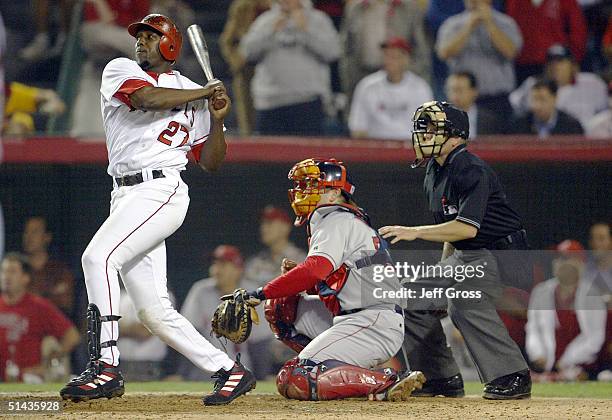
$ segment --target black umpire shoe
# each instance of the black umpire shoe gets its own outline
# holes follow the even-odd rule
[[[71,380],[60,392],[62,399],[77,402],[86,401],[91,399],[120,397],[125,393],[124,380],[119,368],[102,362],[90,362],[86,370],[79,376]]]
[[[529,370],[524,370],[503,376],[485,384],[483,397],[486,399],[502,400],[503,399],[523,399],[531,397],[531,380]]]
[[[213,392],[203,397],[203,401],[204,405],[224,405],[229,403],[240,396],[254,389],[256,385],[256,380],[254,374],[244,367],[240,362],[239,356],[233,368],[229,371],[222,369],[215,373],[212,377],[216,379]]]
[[[430,397],[441,396],[454,398],[461,397],[465,395],[463,379],[460,373],[451,377],[439,379],[432,379],[428,380],[421,389],[415,390],[411,395],[415,397]]]

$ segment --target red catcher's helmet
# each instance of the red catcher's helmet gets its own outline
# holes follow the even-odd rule
[[[162,57],[168,61],[176,61],[180,53],[182,45],[182,35],[172,20],[165,16],[160,14],[149,14],[143,18],[140,22],[131,23],[128,27],[129,34],[135,37],[139,31],[146,29],[152,30],[160,34],[161,38],[159,44],[159,51]]]

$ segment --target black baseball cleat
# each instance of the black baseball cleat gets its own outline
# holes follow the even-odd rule
[[[371,401],[390,401],[394,402],[399,401],[406,401],[412,394],[416,390],[421,388],[426,381],[426,379],[423,373],[419,371],[406,371],[398,376],[397,379],[392,385],[385,389],[374,394],[369,394],[367,398]]]
[[[124,393],[124,380],[119,368],[102,362],[90,362],[86,370],[80,375],[69,382],[60,392],[62,399],[76,402],[87,401],[92,399],[121,397]]]
[[[503,376],[485,384],[483,397],[486,399],[500,400],[511,399],[526,399],[531,397],[531,384],[532,386],[529,370],[524,370]]]
[[[432,397],[441,396],[453,398],[463,397],[465,395],[463,379],[460,373],[451,377],[438,379],[429,379],[422,388],[415,390],[411,395],[415,397]]]
[[[238,357],[233,368],[229,371],[222,369],[217,372],[212,376],[216,379],[213,392],[203,397],[203,401],[204,405],[225,405],[242,395],[254,389],[256,385],[256,380],[254,374],[244,367],[240,362]]]

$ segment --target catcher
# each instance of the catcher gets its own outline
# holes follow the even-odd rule
[[[353,196],[355,187],[349,179],[342,163],[332,159],[326,160],[306,159],[293,166],[288,177],[296,186],[289,190],[290,201],[296,215],[295,226],[306,224],[309,238],[309,253],[305,261],[297,265],[289,261],[284,261],[283,274],[255,291],[238,290],[229,298],[233,305],[228,312],[228,302],[222,303],[215,317],[217,326],[241,325],[244,333],[240,337],[248,335],[250,308],[267,299],[266,317],[277,337],[300,354],[284,364],[277,376],[278,392],[287,398],[302,400],[327,400],[354,397],[367,397],[372,400],[404,400],[426,380],[421,372],[407,372],[399,374],[391,369],[372,369],[393,357],[401,347],[404,337],[403,311],[398,300],[386,298],[384,292],[400,290],[399,280],[394,277],[374,282],[371,270],[375,264],[386,264],[391,262],[386,243],[371,226],[367,214],[354,203]],[[333,323],[325,319],[315,307],[322,302],[333,315]],[[224,317],[229,314],[242,316],[243,322],[227,321]],[[235,332],[216,329],[218,334],[236,338]],[[318,295],[319,301],[314,302],[301,292]]]

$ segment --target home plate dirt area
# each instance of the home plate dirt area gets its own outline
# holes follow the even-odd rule
[[[289,401],[278,395],[255,393],[241,398],[226,406],[206,407],[201,403],[201,393],[129,392],[122,397],[110,400],[104,399],[78,403],[62,402],[61,413],[46,413],[45,418],[86,419],[108,418],[122,419],[145,418],[149,419],[166,418],[186,419],[191,418],[239,418],[294,419],[305,418],[328,419],[360,419],[383,418],[424,419],[483,419],[502,418],[541,419],[610,418],[612,399],[568,398],[552,398],[534,397],[530,400],[508,401],[488,401],[474,395],[459,399],[435,398],[414,398],[404,402],[391,403],[385,402],[372,402],[353,399],[349,400],[315,402]],[[3,393],[0,398],[4,405],[6,400],[58,399],[50,394],[28,394],[24,393],[8,395]],[[40,418],[40,414],[29,413],[17,418],[33,417]],[[8,414],[3,410],[0,416]]]

